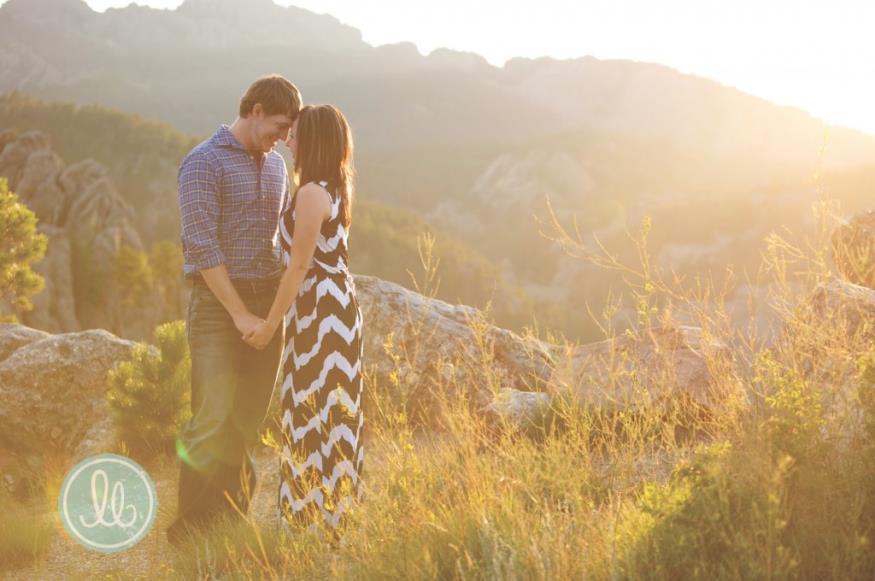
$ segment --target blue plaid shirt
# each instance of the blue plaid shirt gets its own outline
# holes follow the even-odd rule
[[[234,137],[227,125],[222,125],[213,136],[195,147],[183,161],[178,174],[178,194],[181,216],[181,237],[184,259],[184,276],[191,279],[197,271],[225,264],[231,279],[251,280],[277,278],[281,275],[282,259],[278,228],[281,212],[289,201],[289,181],[285,162],[279,153],[272,151],[266,155],[246,150]]]

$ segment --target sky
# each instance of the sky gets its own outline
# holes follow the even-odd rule
[[[403,0],[275,0],[277,4],[298,6],[319,13],[327,13],[362,31],[364,41],[376,45],[410,40],[424,55],[439,47],[476,52],[498,67],[513,56],[571,58],[589,55],[601,59],[622,59],[661,63],[685,73],[706,77],[779,104],[799,107],[830,123],[856,128],[875,136],[875,41],[872,36],[872,25],[875,21],[875,2],[840,0],[628,0],[499,0],[434,0],[430,2]],[[85,0],[95,11],[129,4],[131,0]],[[182,0],[137,0],[157,8],[176,8]]]

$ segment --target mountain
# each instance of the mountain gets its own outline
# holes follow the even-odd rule
[[[299,85],[306,102],[336,102],[350,119],[356,142],[362,245],[381,249],[362,261],[378,275],[405,284],[407,268],[417,270],[416,235],[426,229],[437,233],[446,269],[442,298],[482,304],[491,279],[501,291],[502,325],[517,326],[531,310],[574,338],[597,339],[582,304],[592,304],[596,310],[618,278],[571,260],[540,232],[536,217],[545,218],[547,198],[565,226],[576,220],[586,241],[598,238],[634,260],[625,229],[636,230],[645,215],[653,218],[652,249],[657,265],[693,276],[729,263],[754,272],[759,266],[762,240],[769,232],[787,227],[806,232],[813,228],[810,209],[820,194],[810,176],[817,174],[824,193],[835,193],[849,209],[860,209],[874,198],[875,137],[828,125],[800,110],[774,104],[704,78],[683,74],[658,64],[602,59],[513,59],[496,68],[477,55],[442,49],[423,56],[411,42],[371,47],[357,30],[330,16],[275,5],[271,0],[187,0],[175,11],[134,6],[95,13],[80,0],[10,0],[0,8],[0,91],[16,90],[56,100],[100,104],[163,121],[200,138],[234,118],[239,97],[255,76],[278,71]],[[130,172],[140,164],[117,165],[101,160],[113,172],[121,193],[135,209],[139,221],[173,211],[171,170],[154,170],[150,183],[167,183],[163,193],[126,195],[127,189],[140,187]],[[173,169],[185,145],[158,140],[142,146],[143,155],[158,155]],[[79,134],[112,149],[114,131],[97,123]],[[177,227],[170,216],[143,232],[172,236]],[[15,124],[18,113],[10,109],[0,128]]]
[[[819,159],[825,124],[800,110],[775,105],[706,79],[685,75],[661,65],[587,57],[569,60],[515,59],[498,69],[476,55],[441,49],[423,57],[411,43],[373,47],[362,41],[360,32],[332,17],[293,7],[281,7],[268,0],[186,0],[177,10],[158,10],[134,5],[97,14],[81,0],[10,0],[0,8],[0,91],[18,90],[50,98],[102,104],[167,121],[188,132],[202,136],[233,116],[238,98],[255,76],[271,72],[283,73],[299,85],[307,102],[331,101],[340,105],[352,120],[360,146],[381,151],[438,144],[475,144],[498,140],[520,143],[534,137],[569,131],[602,131],[693,147],[704,154],[724,158],[745,157],[782,168],[808,166],[822,161],[826,167],[854,165],[875,156],[875,137],[837,127],[829,129],[829,146],[823,159]]]

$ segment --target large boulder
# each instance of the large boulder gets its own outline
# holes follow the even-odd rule
[[[717,339],[707,337],[699,327],[686,326],[645,328],[637,333],[628,333],[609,340],[573,347],[567,351],[550,381],[550,389],[555,392],[570,391],[581,404],[603,412],[631,411],[642,406],[656,406],[666,409],[679,405],[693,404],[697,409],[712,412],[722,412],[729,401],[742,396],[742,386],[724,381],[733,374],[720,372],[733,366],[732,354],[728,347]]]
[[[70,454],[93,424],[107,414],[105,395],[107,387],[105,379],[107,372],[120,362],[129,358],[134,343],[119,338],[103,330],[92,330],[56,335],[44,335],[20,325],[9,324],[0,326],[0,345],[9,346],[20,345],[0,361],[0,398],[3,402],[0,412],[0,442],[18,449],[38,449],[62,455]]]
[[[426,297],[401,286],[372,276],[355,275],[357,298],[364,317],[364,345],[366,369],[370,369],[377,381],[390,381],[392,377],[411,383],[449,384],[475,386],[473,397],[490,386],[528,390],[536,389],[550,378],[552,363],[551,346],[535,339],[523,337],[485,322],[477,309],[462,305],[452,305],[440,300]],[[484,365],[490,370],[491,377],[484,376]]]
[[[858,214],[835,229],[831,237],[832,255],[838,269],[844,278],[851,283],[875,289],[875,211],[870,211]]]

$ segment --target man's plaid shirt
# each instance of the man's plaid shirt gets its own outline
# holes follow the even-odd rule
[[[183,161],[178,174],[178,193],[181,216],[181,238],[184,257],[184,277],[191,278],[197,271],[225,264],[231,279],[251,280],[277,278],[281,273],[282,262],[278,228],[281,212],[289,200],[289,183],[287,170],[282,156],[274,150],[265,155],[247,150],[236,140],[226,125],[222,125],[212,137],[195,147]]]

